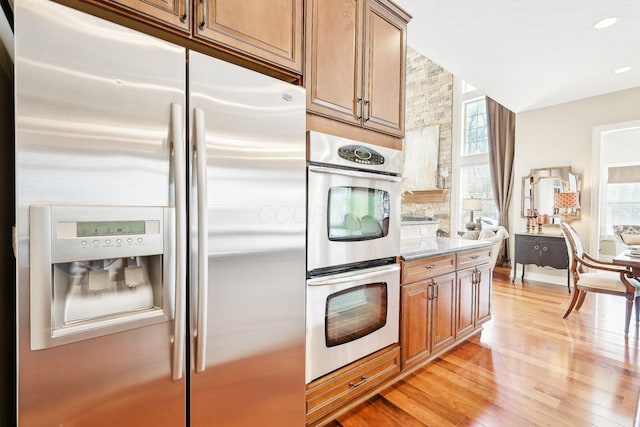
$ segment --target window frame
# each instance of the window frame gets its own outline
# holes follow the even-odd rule
[[[452,185],[451,221],[452,233],[465,230],[464,226],[466,222],[465,217],[468,213],[461,211],[462,201],[463,198],[469,197],[469,194],[462,194],[462,176],[461,171],[463,167],[482,165],[486,165],[490,168],[490,162],[489,153],[472,154],[464,155],[467,134],[466,123],[466,105],[486,98],[486,96],[478,90],[461,79],[454,77],[454,108],[453,121],[458,124],[453,126],[453,143],[452,162],[454,169],[458,171],[451,183]],[[474,216],[481,215],[481,213],[474,213]]]

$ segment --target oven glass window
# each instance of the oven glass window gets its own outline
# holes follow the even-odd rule
[[[373,188],[345,186],[344,187],[330,187],[328,199],[328,238],[332,241],[352,241],[367,240],[383,237],[388,234],[388,230],[390,211],[389,192]]]
[[[326,304],[325,323],[325,335],[327,347],[332,347],[353,341],[365,336],[381,328],[386,324],[387,302],[387,283],[373,283],[358,286],[341,291],[328,296]]]

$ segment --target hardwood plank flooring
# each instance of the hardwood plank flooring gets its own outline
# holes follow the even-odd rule
[[[328,424],[332,427],[396,426],[400,427],[427,426],[587,426],[609,427],[633,426],[640,385],[639,335],[637,326],[631,329],[628,339],[624,337],[624,300],[620,297],[590,294],[579,312],[574,312],[566,319],[561,319],[570,299],[566,287],[530,281],[511,283],[508,269],[498,268],[494,275],[492,318],[481,333]]]

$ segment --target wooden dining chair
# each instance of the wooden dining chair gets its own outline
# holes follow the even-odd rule
[[[569,267],[573,282],[573,296],[568,308],[562,318],[566,318],[574,309],[578,311],[583,304],[588,292],[592,292],[623,296],[626,300],[625,325],[625,337],[628,333],[633,305],[635,300],[635,309],[636,325],[640,320],[640,283],[629,270],[614,264],[595,259],[586,252],[581,238],[572,226],[565,222],[561,222],[560,226],[566,242],[569,256]]]

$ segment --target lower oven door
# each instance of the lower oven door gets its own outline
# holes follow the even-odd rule
[[[401,212],[401,181],[400,177],[329,167],[310,165],[308,187],[308,252],[307,269],[312,272],[323,268],[397,256],[399,252]]]
[[[309,279],[307,280],[306,359],[306,382],[308,383],[334,370],[346,365],[398,341],[399,331],[399,287],[400,265],[395,264],[386,266],[369,268],[339,274]]]

